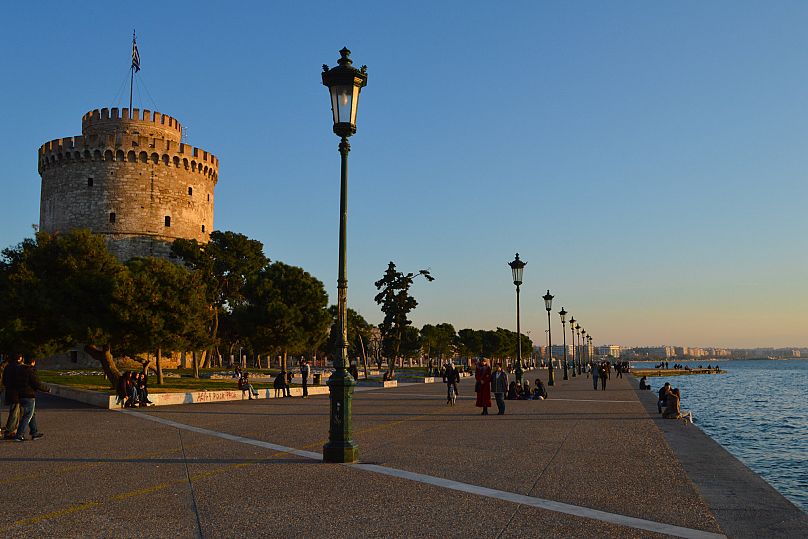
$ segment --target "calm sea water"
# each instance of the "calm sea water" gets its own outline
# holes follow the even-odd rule
[[[694,411],[695,424],[804,511],[808,512],[808,405],[806,399],[808,388],[808,359],[795,360],[761,360],[708,362],[729,373],[718,375],[697,375],[648,378],[654,391],[667,381],[682,391],[682,409]],[[708,361],[683,363],[692,367],[707,366]],[[638,368],[647,367],[646,363],[635,363]]]

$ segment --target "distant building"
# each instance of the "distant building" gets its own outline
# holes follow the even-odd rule
[[[622,349],[620,345],[601,345],[596,348],[597,355],[602,356],[610,356],[614,358],[620,358]]]

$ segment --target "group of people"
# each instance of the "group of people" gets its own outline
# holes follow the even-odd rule
[[[148,375],[144,372],[136,373],[132,371],[125,371],[118,381],[116,388],[117,400],[117,404],[125,408],[129,408],[138,406],[143,407],[154,404],[148,397]]]
[[[541,380],[537,378],[533,389],[531,391],[530,382],[526,380],[521,383],[517,381],[508,382],[508,375],[499,363],[492,369],[487,359],[482,359],[478,364],[475,371],[476,406],[483,409],[481,415],[489,415],[488,409],[492,406],[491,397],[492,393],[498,409],[497,415],[505,415],[505,400],[543,400],[549,397],[547,391]]]
[[[291,397],[291,386],[293,378],[293,372],[282,370],[276,374],[273,380],[274,398]],[[238,374],[238,386],[242,393],[242,397],[247,394],[250,400],[259,396],[259,392],[255,389],[249,379],[249,372],[243,371],[237,367],[234,373],[234,377]],[[311,370],[307,359],[301,359],[299,369],[301,377],[302,398],[308,398],[308,383]]]
[[[9,407],[9,416],[3,430],[3,438],[20,442],[26,441],[25,434],[27,428],[31,441],[41,437],[45,434],[38,430],[36,411],[36,391],[50,392],[48,387],[39,382],[35,367],[37,359],[31,358],[24,361],[22,355],[17,355],[10,361],[2,363],[2,381],[5,402]]]

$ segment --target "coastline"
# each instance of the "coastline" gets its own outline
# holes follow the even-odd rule
[[[696,425],[686,425],[682,422],[661,419],[656,407],[657,391],[639,391],[639,381],[633,376],[628,376],[629,381],[650,418],[660,430],[669,446],[702,496],[727,537],[750,538],[768,537],[799,538],[808,537],[808,515],[780,493],[760,476],[749,468]]]

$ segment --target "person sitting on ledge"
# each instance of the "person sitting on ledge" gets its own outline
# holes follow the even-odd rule
[[[541,380],[537,378],[534,383],[533,400],[543,400],[549,397],[548,396],[546,389]]]
[[[659,391],[658,396],[659,394],[658,404],[657,402],[658,411],[661,415],[662,411],[662,407],[667,405],[668,396],[670,392],[670,383],[667,381]]]
[[[239,389],[242,390],[242,398],[243,400],[245,390],[248,393],[249,399],[257,398],[259,393],[252,385],[249,381],[249,376],[248,372],[244,371],[239,379],[238,384]]]
[[[516,386],[517,386],[516,381],[511,381],[506,395],[506,399],[511,400],[516,400],[518,397]]]
[[[146,373],[141,372],[135,375],[135,384],[138,397],[138,402],[140,407],[145,407],[149,405],[153,405],[154,403],[148,399],[148,381]]]
[[[522,386],[522,390],[520,394],[520,400],[532,400],[532,394],[530,389],[530,385],[528,380],[524,380]]]
[[[681,417],[680,404],[681,397],[679,388],[675,388],[668,392],[666,407],[662,415],[663,418],[670,418],[677,419]]]
[[[650,385],[648,385],[646,376],[642,376],[639,382],[639,389],[642,390],[649,390],[651,389]]]
[[[274,396],[276,398],[283,396],[285,397],[285,392],[284,390],[286,385],[284,373],[283,371],[280,371],[273,380]]]

